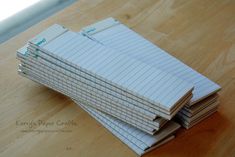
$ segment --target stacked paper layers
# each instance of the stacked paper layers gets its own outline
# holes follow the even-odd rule
[[[84,101],[80,100],[73,99],[76,103],[86,111],[94,118],[99,122],[113,134],[117,137],[124,143],[128,146],[136,153],[141,156],[142,155],[154,149],[171,140],[175,137],[174,135],[176,131],[180,128],[180,125],[172,121],[169,121],[165,126],[164,124],[163,128],[154,135],[149,135],[149,134],[138,129],[110,115],[104,113],[92,107]],[[60,85],[55,83],[51,80],[47,79],[45,79],[39,76],[29,72],[27,75],[25,72],[24,67],[20,65],[18,73],[21,75],[34,81],[42,84],[68,96],[73,97],[65,90]]]
[[[80,33],[71,32],[59,25],[54,25],[38,35],[29,41],[29,45],[21,49],[19,53],[22,59],[25,55],[27,60],[22,60],[23,70],[27,73],[32,71],[42,77],[51,79],[56,83],[60,82],[67,91],[75,95],[75,98],[87,101],[92,106],[146,132],[152,135],[157,131],[166,123],[166,119],[170,119],[191,99],[193,86],[190,84],[161,70],[156,69],[139,61],[125,55],[119,54],[115,51],[106,47],[99,43]],[[50,75],[44,75],[48,73]]]
[[[113,18],[109,18],[104,20],[86,27],[81,31],[93,39],[98,41],[106,46],[116,50],[119,54],[125,54],[141,62],[156,68],[156,69],[160,69],[190,83],[194,85],[193,95],[192,99],[188,103],[177,115],[177,117],[185,128],[189,128],[204,119],[210,115],[215,112],[218,106],[218,95],[214,93],[216,93],[220,90],[220,86],[210,80],[183,63],[178,60],[150,42]]]
[[[174,122],[170,122],[164,126],[161,130],[153,136],[149,135],[155,133],[162,125],[166,123],[165,119],[161,118],[154,114],[154,121],[146,116],[145,114],[141,115],[137,112],[134,112],[126,107],[121,110],[122,105],[115,106],[114,100],[119,100],[116,98],[109,102],[105,100],[105,93],[99,97],[94,93],[99,92],[97,88],[89,91],[89,85],[86,81],[91,78],[84,79],[79,77],[81,73],[76,73],[66,64],[59,57],[57,58],[48,53],[44,50],[36,49],[34,47],[30,47],[30,43],[19,50],[18,51],[17,55],[21,62],[19,66],[19,74],[30,79],[40,83],[64,94],[72,98],[81,105],[82,103],[87,105],[81,106],[99,121],[114,134],[118,137],[138,154],[141,155],[150,150],[174,138],[173,134],[180,126]],[[51,30],[51,35],[56,34],[55,32],[64,28],[58,25],[54,25],[40,35],[49,34]],[[77,35],[87,39],[90,41],[90,39],[80,34],[74,33]],[[47,39],[43,39],[37,43],[42,44]],[[150,127],[157,128],[156,131]],[[190,87],[189,92],[190,93],[192,87]],[[55,40],[55,36],[51,38]],[[83,87],[85,83],[87,86]],[[98,81],[94,82],[98,84]],[[106,106],[102,106],[106,103]],[[127,115],[131,113],[131,116]],[[191,85],[185,84],[187,86]],[[187,96],[188,91],[186,91]]]
[[[19,66],[19,74],[53,89],[68,96],[111,132],[138,154],[141,155],[166,142],[174,138],[175,131],[179,128],[178,124],[170,120],[176,115],[184,127],[188,128],[194,125],[215,111],[218,105],[216,92],[221,88],[219,86],[154,45],[119,22],[111,18],[102,21],[87,27],[78,33],[73,32],[59,25],[55,24],[33,38],[22,48],[18,50],[17,54],[18,58],[21,62]]]
[[[48,64],[52,61],[45,58],[40,58],[42,54],[38,54],[38,50],[33,53],[27,50],[27,45],[18,51],[17,55],[21,62],[19,66],[19,74],[32,80],[38,82],[70,97],[90,114],[115,135],[125,143],[138,154],[141,155],[145,153],[174,138],[174,134],[177,129],[181,126],[174,122],[170,122],[165,125],[162,129],[153,136],[135,127],[99,110],[96,109],[96,100],[90,101],[87,96],[86,99],[78,98],[78,89],[73,89],[77,84],[68,82],[72,79],[72,74],[71,74],[63,68],[58,68],[62,71],[58,71],[55,66]]]

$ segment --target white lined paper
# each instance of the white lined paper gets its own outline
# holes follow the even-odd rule
[[[120,55],[116,55],[113,51],[112,56],[106,59],[110,60],[100,68],[100,66],[91,67],[92,63],[88,63],[78,62],[88,69],[90,68],[90,71],[93,67],[94,68],[100,72],[101,75],[103,74],[104,76],[109,77],[112,81],[116,81],[115,79],[119,77],[113,78],[112,77],[112,73],[108,73],[115,69],[115,66],[118,67],[121,72],[120,68],[121,69],[125,70],[129,68],[130,69],[128,65],[124,63],[126,56]],[[187,84],[182,82],[184,81],[175,78],[174,81],[175,82],[179,81],[181,86],[181,88],[185,88],[186,90],[182,92],[178,92],[174,94],[172,94],[172,100],[173,101],[165,103],[163,100],[166,109],[167,108],[172,108],[172,105],[174,105],[180,97],[190,90],[191,87]],[[135,73],[133,71],[135,77],[138,78],[142,78],[137,76],[142,76],[142,74],[148,70],[152,71],[149,73],[154,74],[152,78],[157,78],[156,70],[154,70],[148,66],[147,66],[143,64],[139,64],[139,62],[133,61],[135,67],[139,66],[143,68],[137,69]],[[92,55],[90,51],[89,53],[89,57],[87,57],[88,52],[87,51],[83,53],[77,58],[81,60],[80,61],[90,57],[90,62],[93,58],[100,59],[98,58],[103,58],[106,56],[107,52],[103,51],[97,53],[98,52],[91,52],[93,53]],[[161,86],[156,86],[157,83],[157,79],[153,79],[152,82],[146,83],[145,88],[147,85],[153,89],[151,94],[149,91],[145,93],[145,97],[147,96],[154,95],[149,99],[156,99],[156,93],[155,95],[157,89],[161,90]],[[78,49],[82,51],[83,48],[84,50],[84,45],[82,44],[85,39],[82,35],[78,35],[77,39],[77,43],[80,43],[79,46],[80,47],[72,48],[74,50],[74,54]],[[51,40],[52,46],[51,51],[53,50],[54,51],[53,45],[63,45],[63,49],[62,50],[66,49],[65,43],[55,44],[52,42],[61,42],[61,38],[63,38],[63,34],[56,39],[52,41]],[[163,86],[161,92],[166,91],[172,92],[173,90],[173,86],[167,88]],[[74,34],[70,32],[65,32],[64,34],[66,37],[70,35],[73,40],[75,40],[74,38]],[[97,46],[97,42],[89,41],[86,44],[88,43],[92,47],[90,48]],[[115,62],[111,62],[116,59],[117,60],[116,61],[120,60],[124,61],[120,64],[112,64]],[[170,81],[173,77],[168,75],[168,74],[163,73],[162,75],[168,77]],[[111,71],[110,69],[108,70],[104,70],[107,65],[111,65]],[[123,80],[125,81],[120,83],[123,85],[128,82],[128,78]],[[46,43],[48,44],[43,47],[47,48],[50,48],[50,43]],[[98,50],[101,46],[101,50],[105,50],[102,46],[103,45],[98,45]],[[132,87],[127,84],[125,89],[128,89]],[[58,47],[58,55],[62,54],[62,51],[60,52]],[[114,76],[126,77],[127,75],[122,76],[120,75],[116,75]],[[129,72],[129,78],[133,76]],[[137,83],[142,81],[144,80],[139,80],[137,79]],[[144,71],[140,71],[144,68],[146,68],[146,70]],[[116,84],[121,82],[114,82],[115,86]],[[72,49],[70,52],[72,57]],[[58,58],[63,58],[63,56],[58,57],[57,55]],[[161,81],[168,81],[163,79],[162,79]],[[141,92],[141,90],[137,90],[135,91]],[[71,44],[67,46],[71,47]],[[75,63],[79,61],[77,59]],[[103,69],[101,71],[98,69]],[[123,64],[125,65],[123,68]],[[153,88],[155,86],[157,88]],[[119,73],[116,74],[120,74],[120,72]],[[127,59],[130,60],[132,59]],[[134,70],[129,70],[132,71]]]
[[[194,84],[193,97],[191,101],[191,105],[210,95],[216,92],[220,89],[219,85],[211,81],[207,78],[186,65],[164,51],[139,35],[124,25],[123,24],[119,24],[104,30],[90,35],[94,38],[105,45],[110,47],[116,49],[118,53],[123,53],[140,61],[147,64],[167,72],[184,80],[188,82],[192,82]],[[95,23],[91,26],[95,27]],[[89,32],[88,33],[90,36]]]
[[[205,77],[185,65],[165,52],[115,20],[115,24],[111,21],[114,19],[109,19],[105,24],[99,23],[97,27],[91,27],[83,29],[83,32],[75,33],[59,25],[55,25],[30,40],[29,45],[22,48],[17,54],[21,62],[19,69],[19,74],[32,80],[40,83],[66,95],[71,98],[111,132],[138,154],[140,155],[175,137],[173,134],[180,126],[171,121],[165,125],[166,121],[162,117],[171,119],[179,110],[192,96],[191,92],[194,86],[197,86],[197,90],[194,94],[191,105],[213,93],[218,91],[220,87]],[[183,126],[188,127],[194,125],[201,120],[214,112],[217,108],[217,100],[208,102],[211,103],[204,107],[200,106],[194,110],[189,106],[179,112],[178,116],[184,120]]]

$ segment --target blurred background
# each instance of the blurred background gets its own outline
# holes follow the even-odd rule
[[[48,17],[66,7],[78,0],[0,0],[0,44],[6,41],[35,24]]]

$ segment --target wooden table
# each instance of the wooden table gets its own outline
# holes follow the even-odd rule
[[[0,156],[13,157],[13,156],[22,157],[28,156],[32,157],[51,156],[55,156],[59,157],[66,156],[74,157],[81,156],[106,156],[111,157],[132,156],[136,156],[126,145],[121,142],[68,98],[45,87],[19,76],[16,71],[19,62],[16,59],[16,50],[22,46],[32,37],[54,23],[62,24],[74,31],[79,31],[82,27],[97,21],[111,16],[116,18],[162,48],[178,58],[201,73],[205,75],[222,86],[222,90],[220,93],[220,104],[219,111],[190,130],[181,129],[177,134],[176,139],[149,153],[145,156],[159,156],[163,157],[204,156],[227,156],[235,156],[235,0],[221,0],[132,0],[128,1],[124,0],[80,0],[77,3],[52,16],[10,40],[0,46],[0,147]],[[31,126],[37,131],[30,131],[30,122],[36,122],[39,120],[48,123],[37,126]]]

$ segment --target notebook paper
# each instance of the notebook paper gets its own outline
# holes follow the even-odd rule
[[[128,95],[127,99],[132,100],[138,99],[152,107],[158,109],[161,107],[167,110],[171,110],[179,101],[181,99],[192,90],[193,86],[183,81],[160,70],[151,68],[151,67],[134,59],[130,58],[125,55],[121,55],[110,49],[108,49],[102,45],[82,35],[68,31],[48,43],[45,42],[39,45],[38,38],[31,40],[31,46],[41,50],[55,57],[60,59],[66,63],[69,63],[74,66],[82,72],[90,77],[94,77],[99,81],[105,81],[105,85],[110,87],[118,93],[121,90],[124,96]],[[45,39],[41,39],[40,41],[48,41]],[[51,34],[48,31],[47,34]]]
[[[150,42],[145,39],[118,21],[112,18],[109,18],[91,25],[84,28],[82,30],[83,33],[106,46],[116,49],[120,53],[124,53],[138,60],[154,67],[159,68],[172,74],[194,85],[193,97],[187,105],[187,107],[183,107],[178,115],[177,115],[180,119],[182,124],[188,128],[189,128],[197,123],[207,117],[206,115],[215,111],[215,109],[211,107],[208,111],[207,105],[209,105],[212,103],[206,103],[204,99],[216,93],[220,90],[220,86],[210,80],[178,60]],[[191,114],[191,112],[195,112],[197,109],[197,114]],[[185,117],[183,114],[190,115],[190,117]],[[213,102],[218,105],[217,99]],[[202,115],[198,118],[197,115]],[[101,24],[104,23],[104,25]],[[194,120],[197,119],[197,121]]]
[[[206,97],[220,90],[220,86],[210,80],[183,63],[169,54],[141,36],[130,29],[113,18],[110,18],[103,20],[105,24],[101,30],[102,24],[102,20],[98,25],[100,26],[96,30],[96,24],[91,25],[86,27],[82,29],[82,32],[104,44],[104,45],[112,48],[116,50],[121,54],[123,53],[129,56],[158,69],[160,69],[191,83],[194,85],[193,96],[191,100],[189,105],[192,105]]]
[[[78,85],[81,89],[83,86],[83,84],[89,83],[88,85],[92,86],[96,86],[95,82],[89,81],[85,78],[79,78],[78,80],[78,77],[76,73],[68,69],[64,68],[58,64],[54,64],[51,62],[49,61],[53,61],[53,58],[50,57],[42,54],[36,58],[33,57],[29,55],[27,56],[27,60],[29,60],[40,67],[40,65],[44,65],[49,67],[50,68],[54,70],[52,71],[57,71],[61,73],[69,76],[73,78],[75,82],[79,82],[83,83]],[[145,109],[137,108],[133,103],[129,103],[124,101],[122,101],[123,103],[118,107],[125,107],[125,106],[129,108],[133,111],[140,113],[141,115],[145,115],[148,117],[146,118],[152,119],[152,120],[156,118],[156,116],[155,114],[150,112]],[[112,90],[108,90],[108,93],[108,94],[107,94],[103,93],[100,92],[100,90],[96,90],[96,92],[92,92],[92,94],[96,96],[100,96],[100,99],[104,98],[109,99],[109,98],[111,96],[107,95],[114,92],[110,91]],[[20,58],[24,58],[24,54],[26,50],[27,52],[27,48],[23,49],[18,51],[20,52],[18,54]],[[121,103],[117,97],[112,97],[109,102],[111,103],[111,100],[114,101]],[[102,89],[103,89],[103,91],[107,90],[103,88],[99,88]],[[87,88],[89,87],[84,87]]]
[[[54,69],[53,66],[46,65],[41,62],[40,56],[36,59],[30,57],[30,54],[27,55],[27,57],[24,57],[25,52],[21,50],[21,51],[18,52],[18,56],[21,61],[22,66],[21,69],[28,75],[33,75],[42,80],[48,80],[53,84],[57,84],[61,87],[59,88],[65,90],[69,93],[78,95],[84,100],[88,101],[98,109],[105,111],[122,120],[128,122],[133,125],[148,132],[148,133],[153,134],[161,127],[166,123],[166,120],[162,119],[163,118],[158,118],[153,121],[150,120],[145,118],[142,113],[141,115],[136,112],[131,111],[128,113],[125,111],[129,108],[116,108],[111,104],[107,104],[105,107],[105,103],[106,102],[102,101],[103,97],[94,97],[90,98],[85,96],[90,94],[86,90],[82,91],[80,90],[81,86],[78,86],[74,80],[74,79],[71,74],[65,73],[68,75],[63,75],[61,74],[62,70],[57,71],[57,69]],[[73,87],[78,87],[77,86],[80,88],[75,88]]]
[[[149,119],[143,119],[146,117],[143,117],[136,112],[128,116],[128,114],[124,114],[125,109],[121,110],[121,112],[119,112],[120,108],[116,108],[109,104],[108,103],[106,107],[103,107],[105,103],[99,100],[103,98],[96,98],[90,99],[86,97],[83,96],[87,94],[87,92],[80,91],[74,88],[74,87],[78,86],[75,84],[71,84],[70,81],[72,79],[67,76],[64,76],[57,72],[53,69],[50,69],[44,65],[40,64],[37,63],[32,61],[22,60],[23,69],[22,69],[26,74],[30,75],[32,74],[42,79],[51,81],[51,83],[55,84],[59,84],[61,89],[66,89],[69,93],[76,94],[74,93],[81,95],[81,98],[85,99],[88,101],[93,103],[99,109],[105,109],[105,111],[109,111],[111,113],[115,116],[123,120],[125,120],[129,121],[132,125],[137,125],[137,124],[141,125],[137,127],[143,127],[147,126],[152,128],[151,131],[155,130],[157,131],[166,121],[165,119],[159,118],[153,121],[147,120]],[[151,132],[152,135],[155,132]],[[66,82],[62,80],[67,80]],[[97,103],[100,105],[95,104]]]
[[[164,110],[161,111],[161,109],[153,110],[155,109],[150,109],[148,108],[150,107],[144,106],[142,106],[146,109],[148,109],[153,112],[155,113],[159,113],[159,111],[164,112]],[[44,57],[45,57],[44,54],[40,54],[40,56],[36,58],[38,59],[43,56]],[[57,66],[60,66],[61,63],[58,63]],[[92,84],[94,82],[89,82],[89,84]],[[133,104],[137,105],[135,104],[140,102],[136,102]],[[48,59],[51,60],[52,60],[52,58]],[[113,91],[109,91],[109,93],[111,92]],[[100,86],[99,89],[101,89]],[[115,97],[117,95],[116,93]],[[68,69],[71,71],[69,68]],[[65,64],[64,66],[66,66]],[[160,113],[159,115],[161,115]],[[47,57],[48,57],[48,56],[47,55]],[[88,78],[88,80],[89,80],[89,79]],[[123,98],[123,97],[122,96],[122,98]],[[126,101],[126,100],[125,99],[125,101]],[[129,102],[130,104],[130,101]],[[142,103],[140,103],[140,104],[141,104]],[[155,116],[156,118],[156,115]],[[166,114],[166,116],[167,116],[167,115]],[[163,115],[163,117],[164,117],[164,116]]]

